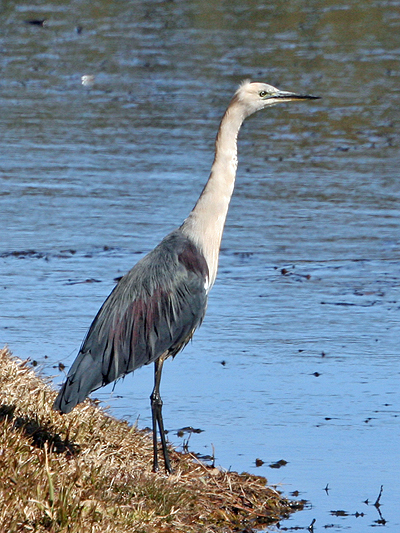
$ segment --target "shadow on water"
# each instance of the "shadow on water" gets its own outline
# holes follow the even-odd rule
[[[399,375],[400,260],[399,186],[399,7],[396,3],[282,2],[164,2],[116,3],[79,1],[69,5],[54,1],[42,3],[3,3],[0,10],[2,24],[0,198],[2,218],[0,252],[0,336],[17,356],[35,361],[59,383],[75,355],[93,317],[119,277],[185,218],[200,193],[212,163],[214,139],[219,119],[238,82],[245,77],[263,80],[284,89],[315,93],[324,97],[318,104],[281,107],[247,121],[240,136],[238,179],[224,235],[218,280],[211,294],[206,320],[187,349],[165,368],[163,393],[166,423],[171,441],[226,468],[264,474],[271,483],[312,503],[280,526],[284,530],[319,530],[363,532],[369,527],[385,526],[385,531],[399,531],[398,501]],[[146,368],[98,394],[116,415],[145,426],[151,423],[148,398],[152,385],[152,369]]]

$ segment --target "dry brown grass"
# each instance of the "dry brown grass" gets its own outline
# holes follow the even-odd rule
[[[2,349],[0,356],[0,531],[9,532],[31,531],[40,532],[112,533],[129,532],[170,532],[201,533],[241,531],[246,528],[260,527],[278,520],[303,506],[298,502],[290,502],[268,487],[264,478],[222,471],[203,465],[190,456],[171,450],[171,457],[175,473],[170,476],[152,473],[152,441],[148,434],[111,417],[87,401],[76,408],[71,414],[62,416],[51,409],[56,393],[23,362],[13,358],[7,349]]]

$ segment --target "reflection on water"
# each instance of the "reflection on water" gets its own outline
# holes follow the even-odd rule
[[[238,82],[246,76],[268,82],[281,88],[322,95],[322,101],[272,109],[249,120],[241,131],[238,180],[224,236],[218,280],[211,294],[207,318],[192,343],[174,361],[166,364],[162,388],[170,440],[182,445],[177,429],[188,426],[205,430],[190,436],[189,449],[210,455],[214,445],[217,465],[264,474],[287,494],[298,489],[311,507],[280,526],[306,529],[315,517],[314,528],[356,532],[385,523],[385,530],[398,531],[399,356],[399,126],[398,92],[400,4],[396,2],[259,2],[75,2],[68,4],[55,1],[44,3],[2,3],[1,108],[2,147],[0,152],[1,266],[0,343],[7,343],[17,356],[36,360],[60,382],[58,363],[70,364],[96,311],[114,285],[114,278],[124,273],[189,213],[208,175],[218,121]],[[153,371],[146,367],[98,396],[112,406],[113,413],[145,426],[150,424],[149,397]],[[94,76],[94,84],[82,85],[81,76]],[[283,459],[288,463],[277,470],[267,466]],[[384,485],[379,509],[371,505]],[[46,19],[44,26],[27,24],[26,20]]]

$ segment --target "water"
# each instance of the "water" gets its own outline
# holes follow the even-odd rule
[[[162,388],[165,418],[171,442],[182,446],[176,430],[189,425],[204,431],[190,436],[190,450],[215,455],[217,466],[264,475],[288,496],[295,491],[310,504],[280,526],[289,530],[306,529],[315,518],[314,531],[362,533],[375,526],[390,532],[399,531],[399,366],[400,300],[399,144],[400,2],[244,2],[86,2],[4,2],[1,6],[2,35],[1,40],[0,261],[0,344],[8,344],[16,356],[38,361],[43,372],[62,380],[57,363],[72,364],[86,330],[115,281],[189,213],[208,176],[217,124],[238,82],[245,77],[267,81],[283,89],[322,95],[322,101],[280,106],[253,117],[244,126],[240,137],[238,178],[223,240],[218,280],[212,292],[205,322],[190,345],[165,367]],[[154,369],[145,367],[113,388],[94,394],[110,405],[113,413],[145,427],[150,424],[149,398]],[[95,76],[93,85],[81,86],[83,75]],[[282,458],[288,463],[278,470],[268,467]],[[24,21],[47,18],[44,28]],[[373,505],[383,484],[380,512]]]

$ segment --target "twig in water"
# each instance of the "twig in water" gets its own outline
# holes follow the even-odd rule
[[[381,485],[379,494],[374,504],[373,505],[377,508],[381,507],[380,506],[380,500],[383,490],[383,485]]]

